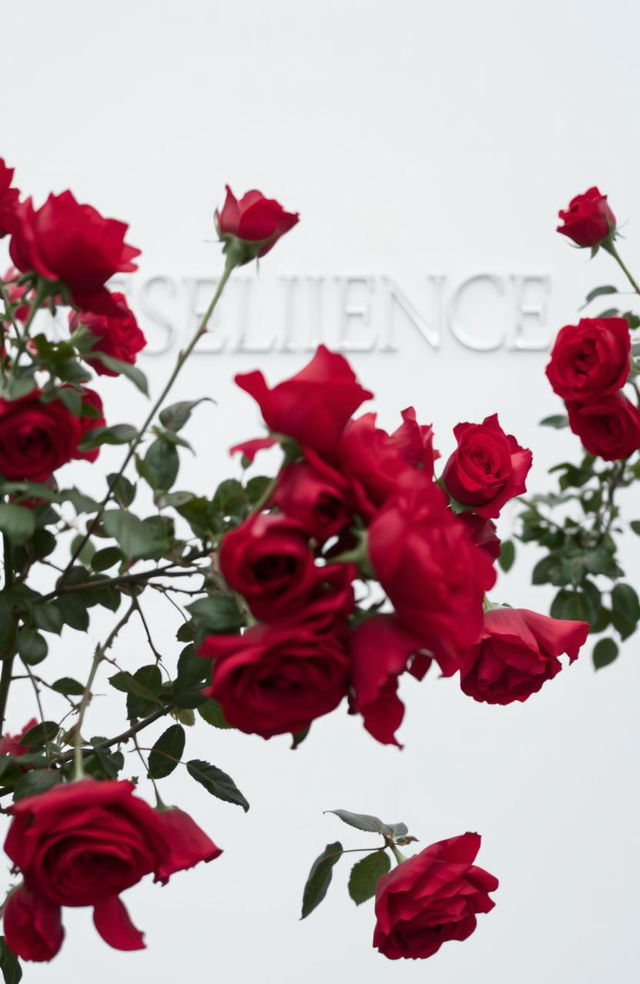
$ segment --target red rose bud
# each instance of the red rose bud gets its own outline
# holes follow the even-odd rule
[[[4,160],[0,157],[0,239],[12,231],[15,211],[16,207],[18,203],[19,193],[18,189],[11,187],[11,182],[13,178],[14,169],[7,167]]]
[[[135,316],[128,306],[125,296],[117,291],[110,295],[119,307],[118,314],[99,314],[88,311],[74,311],[69,313],[69,328],[72,333],[82,326],[93,336],[94,340],[91,352],[99,352],[125,363],[135,364],[137,355],[146,346],[146,339],[139,326]],[[85,358],[95,371],[102,375],[117,376],[118,372],[107,367],[99,359],[92,359],[90,353]]]
[[[225,251],[233,260],[235,265],[241,265],[264,255],[273,247],[277,240],[299,222],[299,214],[287,212],[276,200],[268,199],[257,190],[251,190],[238,200],[227,184],[226,189],[226,199],[222,210],[216,210],[214,216],[215,225],[219,237],[225,244]]]
[[[82,434],[82,424],[58,399],[47,403],[40,402],[38,390],[11,402],[0,398],[0,473],[9,480],[46,481],[54,471],[76,456],[77,446]]]
[[[24,960],[42,962],[51,960],[60,950],[64,937],[64,930],[61,919],[61,908],[44,897],[28,890],[25,886],[21,885],[9,895],[4,905],[3,916],[5,941],[10,950],[20,958]]]
[[[622,393],[618,392],[584,402],[567,402],[567,408],[570,428],[580,439],[585,449],[591,453],[607,461],[620,460],[628,457],[640,448],[640,412]]]
[[[374,395],[360,386],[347,360],[342,356],[329,351],[324,345],[320,345],[310,363],[291,378],[269,389],[260,370],[235,376],[236,383],[256,400],[266,423],[271,431],[292,437],[302,445],[324,455],[334,451],[349,419],[362,402]]]
[[[280,472],[270,503],[289,517],[300,523],[308,535],[321,544],[344,529],[349,524],[353,511],[349,483],[343,476],[312,451],[308,450],[305,461],[290,463]]]
[[[592,187],[583,194],[579,195],[572,199],[567,209],[558,213],[563,224],[557,227],[557,231],[573,240],[579,247],[593,247],[598,245],[615,233],[616,227],[616,219],[607,202],[607,196],[601,194],[597,187]]]
[[[85,779],[58,786],[43,793],[22,799],[8,809],[13,816],[4,846],[9,858],[23,874],[25,886],[39,902],[43,899],[56,906],[93,906],[95,927],[106,942],[117,949],[130,950],[144,947],[142,935],[132,923],[118,895],[152,872],[156,880],[164,882],[175,872],[217,856],[215,847],[204,834],[182,820],[162,820],[159,814],[134,794],[135,786],[129,781]],[[186,837],[193,838],[190,847],[185,844]]]
[[[465,526],[449,509],[441,489],[416,470],[380,511],[368,530],[368,548],[372,566],[402,625],[420,640],[423,647],[434,655],[444,675],[452,675],[459,667],[462,654],[479,638],[482,628],[484,594],[494,584],[496,576],[488,553],[474,545]]]
[[[461,671],[461,687],[464,692],[478,701],[504,705],[516,701],[523,701],[539,690],[546,681],[551,679],[563,668],[558,658],[562,654],[567,654],[571,662],[576,659],[589,631],[589,626],[586,622],[555,619],[527,610],[504,607],[492,609],[485,613],[482,638],[470,654]]]
[[[405,861],[379,879],[376,889],[376,924],[372,945],[390,959],[408,958],[414,959],[431,957],[446,940],[465,940],[477,927],[476,913],[488,913],[495,905],[488,895],[499,887],[498,879],[473,864],[482,841],[478,833],[467,833],[431,845],[415,856]]]
[[[506,501],[524,492],[526,488],[525,480],[532,463],[532,454],[530,450],[520,447],[515,438],[505,433],[500,426],[497,414],[486,417],[482,424],[460,423],[453,429],[459,447],[450,457],[445,467],[442,479],[449,493],[461,504],[471,507],[477,514],[486,518],[496,518]]]
[[[628,322],[623,318],[584,318],[576,325],[565,325],[557,335],[546,370],[546,374],[555,393],[566,401],[585,401],[615,392],[625,385],[629,373],[631,345]]]
[[[354,694],[353,709],[363,716],[365,729],[380,743],[400,745],[394,734],[404,718],[404,706],[397,695],[398,678],[407,669],[420,680],[426,673],[432,661],[420,652],[421,641],[405,630],[394,615],[377,614],[360,623],[351,635],[350,646]]]
[[[343,640],[345,633],[334,631],[317,632],[311,627],[286,623],[277,625],[255,625],[241,635],[217,635],[207,637],[199,648],[199,655],[213,660],[211,685],[202,692],[216,699],[221,705],[226,721],[243,732],[257,734],[266,739],[276,735],[303,731],[317,718],[333,710],[347,693],[349,674],[349,661]]]
[[[119,314],[120,308],[104,284],[116,273],[135,271],[138,267],[132,261],[141,252],[123,242],[128,226],[120,221],[105,218],[91,206],[78,203],[69,190],[59,195],[50,195],[42,207],[35,209],[30,197],[15,208],[10,246],[10,253],[13,263],[22,272],[33,272],[50,281],[61,282],[71,293],[74,305],[84,310],[108,314]]]

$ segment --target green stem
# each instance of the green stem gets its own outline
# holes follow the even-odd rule
[[[388,847],[389,846],[397,861],[399,865],[400,864],[407,860],[405,856],[400,851],[394,843],[389,843]]]
[[[133,440],[118,472],[111,476],[107,492],[101,503],[95,516],[89,524],[85,534],[76,547],[59,581],[59,586],[65,583],[73,566],[98,524],[117,484],[135,453],[156,413],[161,406],[172,387],[177,377],[202,335],[206,333],[208,323],[235,265],[234,261],[228,258],[224,270],[212,299],[187,347],[179,355],[174,368],[165,386],[153,405],[136,436]]]
[[[640,287],[623,261],[618,252],[612,240],[608,242],[602,244],[602,248],[606,250],[616,261],[629,281],[636,293],[640,294]]]

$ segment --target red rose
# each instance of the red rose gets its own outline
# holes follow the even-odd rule
[[[65,935],[62,924],[60,907],[47,899],[28,890],[25,886],[21,885],[8,896],[3,909],[4,932],[7,945],[20,959],[41,962],[51,960],[59,951]]]
[[[91,351],[103,353],[122,362],[135,364],[137,354],[146,346],[146,340],[133,313],[128,306],[125,296],[117,291],[111,295],[121,311],[116,314],[101,314],[84,311],[74,311],[69,313],[69,325],[71,333],[81,326],[88,330],[95,340]],[[89,353],[87,361],[97,373],[102,375],[117,376],[118,374],[115,370],[108,368],[98,359],[92,359]]]
[[[478,833],[467,833],[432,844],[379,879],[376,888],[376,925],[372,944],[388,958],[425,958],[434,954],[446,940],[465,940],[477,927],[476,913],[488,913],[496,905],[487,895],[498,888],[498,879],[473,864],[482,841]]]
[[[248,262],[256,257],[263,256],[271,249],[278,239],[299,222],[299,213],[288,213],[276,200],[268,199],[256,190],[251,190],[237,200],[227,184],[225,202],[221,211],[215,210],[214,220],[219,238],[227,243],[231,240],[240,240],[243,248],[239,252],[239,264]]]
[[[550,361],[546,368],[546,374],[555,393],[567,401],[585,401],[615,392],[625,385],[629,372],[631,347],[628,322],[623,318],[580,319],[579,325],[567,325],[560,330],[553,346]]]
[[[458,669],[463,653],[481,636],[484,594],[495,582],[495,574],[488,554],[473,544],[466,528],[447,506],[444,492],[417,471],[410,482],[406,482],[382,509],[369,528],[368,539],[369,556],[379,581],[393,604],[397,615],[404,627],[421,640],[423,647],[431,651],[438,661],[444,675],[451,675]]]
[[[294,376],[269,390],[260,370],[235,376],[236,383],[253,397],[259,405],[264,419],[271,431],[292,437],[302,445],[323,454],[334,450],[350,417],[363,401],[371,398],[373,394],[361,387],[347,361],[340,355],[331,352],[321,344],[310,363]]]
[[[433,477],[434,463],[441,455],[433,447],[433,441],[434,437],[432,425],[422,425],[417,422],[415,408],[409,407],[401,412],[403,423],[393,432],[392,437],[393,442],[407,462],[415,468],[422,469],[429,477]]]
[[[285,466],[280,473],[270,503],[289,517],[299,522],[308,534],[321,544],[338,533],[348,525],[353,512],[349,483],[343,476],[312,451],[307,450],[305,461],[295,462]]]
[[[586,622],[555,619],[527,610],[504,607],[489,610],[485,613],[483,635],[461,670],[461,687],[464,692],[478,701],[504,705],[516,701],[523,701],[539,690],[546,681],[553,678],[563,668],[558,657],[565,652],[572,663],[576,658],[589,633],[589,626]]]
[[[406,669],[418,679],[422,679],[431,664],[431,659],[420,652],[421,641],[405,630],[394,615],[379,614],[365,619],[351,634],[350,645],[354,694],[353,709],[362,714],[366,730],[381,743],[399,745],[394,733],[400,725],[404,716],[404,706],[397,695],[398,678]]]
[[[459,423],[453,431],[459,445],[447,462],[442,479],[449,493],[459,502],[472,508],[478,515],[488,518],[497,517],[506,501],[524,492],[526,488],[525,480],[532,463],[532,451],[520,447],[514,436],[505,434],[499,423],[497,413],[485,418],[482,424]]]
[[[62,282],[71,292],[74,304],[83,310],[118,314],[120,307],[104,285],[116,273],[133,271],[138,268],[132,261],[141,252],[123,242],[128,225],[117,220],[105,218],[91,206],[78,203],[69,190],[59,195],[50,195],[44,205],[36,211],[30,198],[16,206],[10,244],[10,255],[17,268],[23,272],[33,271],[49,280]]]
[[[627,457],[640,448],[640,412],[622,393],[618,392],[585,402],[567,402],[567,408],[570,428],[579,438],[587,451],[608,461],[619,460]]]
[[[616,225],[616,219],[607,202],[607,196],[601,194],[597,187],[592,187],[583,194],[579,195],[572,199],[566,211],[559,211],[559,217],[564,225],[557,226],[557,231],[567,236],[581,247],[590,247],[598,245],[615,231]]]
[[[467,529],[471,537],[472,542],[478,547],[486,551],[493,561],[497,560],[501,552],[501,542],[496,533],[496,527],[492,520],[483,518],[475,513],[467,511],[459,514],[458,517]]]
[[[7,167],[4,160],[0,158],[0,239],[12,231],[15,209],[18,203],[19,193],[18,189],[10,187],[14,172],[14,169]]]
[[[23,398],[11,401],[0,399],[0,474],[10,480],[25,480],[42,483],[56,470],[75,456],[78,442],[82,434],[82,424],[58,399],[44,404],[39,398],[39,391],[34,391]]]
[[[84,412],[82,416],[78,418],[81,430],[81,439],[90,431],[94,429],[106,426],[102,401],[98,393],[86,387],[82,387],[82,398],[83,410],[86,410],[86,406],[91,407],[96,415],[94,416]],[[86,451],[76,451],[73,458],[86,460],[92,462],[98,458],[100,451],[99,447],[94,449]]]
[[[37,725],[38,721],[34,718],[28,721],[27,723],[17,735],[13,735],[6,733],[1,736],[0,741],[0,755],[8,755],[16,757],[29,753],[29,747],[21,743],[21,738]]]
[[[212,841],[190,821],[187,828],[157,812],[135,796],[133,782],[85,779],[55,787],[40,795],[24,798],[10,807],[13,818],[5,843],[5,851],[23,875],[25,886],[45,914],[49,928],[55,919],[52,909],[62,906],[93,906],[95,927],[106,942],[117,949],[141,949],[144,945],[142,935],[132,924],[118,895],[150,873],[163,883],[174,873],[201,861],[210,861],[221,853]],[[50,959],[47,955],[39,957],[34,935],[43,936],[42,929],[25,924],[25,919],[10,919],[9,927],[5,926],[9,946],[17,952],[29,950],[28,959]],[[54,934],[51,929],[46,935],[50,945]],[[25,903],[20,911],[29,913]]]
[[[227,722],[245,733],[257,734],[266,739],[278,734],[300,732],[307,728],[313,720],[333,710],[348,692],[349,662],[341,634],[334,632],[316,632],[305,624],[255,625],[240,635],[219,635],[207,637],[199,648],[199,655],[213,660],[211,683],[203,692],[219,701]]]

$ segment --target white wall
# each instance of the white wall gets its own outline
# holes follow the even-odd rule
[[[301,224],[264,260],[249,324],[253,344],[282,329],[280,276],[389,276],[429,317],[428,275],[446,275],[448,291],[473,274],[550,276],[553,291],[540,339],[572,319],[588,287],[620,279],[604,256],[591,264],[554,232],[555,214],[572,195],[597,182],[625,227],[624,255],[640,266],[640,194],[637,177],[638,14],[625,0],[484,0],[366,2],[362,0],[208,2],[204,0],[25,3],[2,5],[1,153],[17,170],[18,184],[37,198],[70,187],[78,198],[131,223],[129,242],[144,249],[139,284],[152,275],[215,276],[221,267],[210,215],[228,180],[237,192],[256,186],[302,214]],[[379,746],[342,711],[318,722],[303,748],[291,755],[286,737],[270,741],[201,727],[189,737],[188,754],[211,760],[232,774],[253,805],[249,815],[215,800],[178,773],[166,782],[169,798],[186,807],[226,851],[220,861],[176,877],[166,889],[144,884],[124,896],[137,925],[147,932],[148,950],[128,956],[98,941],[86,910],[65,914],[68,939],[52,966],[28,967],[26,981],[112,980],[279,984],[349,980],[512,983],[634,981],[639,953],[636,927],[640,862],[636,741],[637,641],[631,641],[617,664],[595,676],[586,657],[523,706],[487,708],[463,696],[452,681],[407,682],[403,752]],[[346,895],[346,870],[339,871],[327,902],[303,924],[297,921],[302,884],[314,855],[332,838],[357,847],[368,839],[321,812],[336,807],[378,813],[389,820],[405,820],[423,844],[470,829],[484,834],[480,863],[502,879],[495,909],[466,943],[446,945],[428,964],[388,962],[371,949],[372,905],[356,910]],[[539,418],[560,409],[544,378],[545,353],[500,348],[480,354],[458,344],[445,325],[439,350],[433,350],[407,322],[397,333],[397,353],[358,353],[351,357],[387,425],[408,402],[436,426],[440,450],[450,450],[452,424],[499,411],[504,426],[535,451],[532,488],[543,484],[545,466],[578,449],[570,437],[537,429]],[[176,387],[176,395],[212,395],[187,431],[200,456],[186,462],[179,485],[210,490],[221,477],[237,474],[226,447],[259,431],[252,401],[231,384],[232,373],[260,366],[273,381],[298,369],[307,354],[198,354]],[[474,340],[515,326],[509,280],[501,302],[486,284],[464,299],[461,317]],[[527,564],[494,593],[496,598],[544,610],[548,594],[529,587]],[[78,676],[99,636],[64,635],[56,661]],[[112,420],[142,413],[142,403],[118,380],[101,384]],[[175,351],[143,360],[156,392],[169,370]],[[153,627],[170,658],[172,613],[157,608]],[[142,639],[136,636],[117,655],[131,669],[145,660]],[[184,292],[166,306],[181,338],[186,337]],[[338,329],[335,285],[326,287],[327,332]],[[17,728],[32,710],[27,692],[9,720]],[[90,730],[99,733],[106,701],[95,701]],[[230,293],[219,329],[234,318]],[[306,331],[309,316],[299,309],[296,330]],[[92,482],[88,466],[78,466],[77,480]]]

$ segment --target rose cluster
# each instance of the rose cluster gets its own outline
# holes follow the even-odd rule
[[[21,202],[19,190],[11,186],[13,172],[0,158],[0,236],[9,235],[9,250],[13,265],[2,278],[2,293],[5,305],[3,358],[7,366],[16,361],[16,371],[25,352],[32,358],[36,372],[47,367],[39,364],[41,347],[36,339],[28,341],[29,328],[41,305],[70,305],[69,326],[72,336],[81,358],[99,374],[117,375],[121,364],[133,364],[146,341],[123,294],[110,292],[105,284],[114,274],[136,270],[134,258],[141,252],[125,243],[126,224],[103,216],[93,207],[78,203],[70,191],[50,196],[42,207],[36,209],[30,197]],[[82,369],[76,379],[50,385],[44,390],[32,373],[30,391],[14,398],[0,398],[0,474],[10,480],[47,482],[58,468],[76,457],[94,461],[99,449],[79,450],[78,446],[90,431],[106,426],[100,395],[83,385],[91,375]],[[15,327],[15,351],[6,344]]]
[[[485,593],[493,586],[500,545],[493,520],[507,501],[523,492],[532,454],[502,429],[495,413],[479,424],[461,423],[455,429],[457,446],[437,479],[432,427],[418,422],[414,408],[404,409],[400,426],[392,434],[379,427],[374,413],[352,416],[372,394],[361,386],[347,360],[321,345],[308,365],[291,378],[270,389],[260,371],[239,375],[235,382],[256,400],[270,434],[234,447],[250,462],[260,449],[281,443],[285,460],[265,498],[250,517],[224,536],[219,552],[219,568],[229,588],[243,598],[253,622],[241,635],[208,635],[198,652],[213,662],[207,694],[219,701],[228,724],[266,738],[282,733],[303,734],[314,719],[334,709],[345,696],[377,741],[398,744],[395,735],[405,710],[397,695],[399,677],[406,672],[421,680],[434,660],[445,677],[459,672],[463,690],[479,700],[500,703],[525,699],[560,670],[559,654],[575,658],[589,628],[584,623],[554,620],[525,611],[484,610]],[[377,582],[387,598],[366,598]]]

